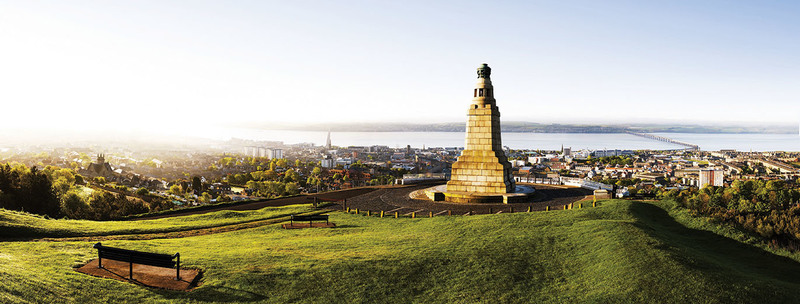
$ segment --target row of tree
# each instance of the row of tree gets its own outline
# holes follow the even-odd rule
[[[156,210],[170,209],[172,205],[169,201],[162,199],[154,199],[148,204],[139,199],[130,199],[123,193],[115,194],[100,189],[92,190],[83,186],[84,178],[71,169],[48,166],[41,170],[34,166],[30,168],[22,164],[17,163],[11,164],[7,163],[0,166],[0,208],[24,211],[56,218],[65,217],[79,219],[107,220],[133,214],[144,213]]]
[[[4,165],[0,166],[0,207],[11,210],[20,210],[28,212],[56,217],[60,215],[60,203],[57,191],[61,190],[62,186],[60,184],[55,187],[46,173],[39,170],[35,167],[29,168],[21,164],[16,164],[12,165],[7,163]]]
[[[261,182],[257,181],[250,181],[246,183],[247,188],[254,190],[256,192],[252,194],[260,197],[265,197],[270,198],[293,195],[297,195],[300,192],[298,184],[294,182],[289,182],[265,181]]]

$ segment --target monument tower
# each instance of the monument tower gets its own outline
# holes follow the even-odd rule
[[[465,148],[452,166],[451,179],[447,184],[446,201],[467,203],[472,202],[482,202],[473,198],[477,196],[495,196],[514,192],[515,186],[510,164],[502,148],[501,138],[500,115],[494,96],[494,91],[490,77],[491,69],[485,62],[477,70],[477,82],[473,94],[473,99],[468,111],[468,119],[466,127],[466,135]]]

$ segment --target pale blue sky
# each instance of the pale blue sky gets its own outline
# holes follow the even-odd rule
[[[270,122],[347,122],[376,121],[443,122],[464,121],[475,78],[475,67],[486,61],[493,69],[492,76],[503,120],[579,123],[668,121],[689,123],[702,122],[799,123],[800,106],[800,3],[785,1],[276,1],[0,1],[0,100],[4,112],[25,113],[0,122],[0,126],[31,124],[30,116],[61,124],[112,123],[116,125],[144,124],[143,116],[160,127],[184,126],[197,122],[265,121]]]

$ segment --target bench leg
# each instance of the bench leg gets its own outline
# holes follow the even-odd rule
[[[132,264],[133,266],[132,260],[129,264],[129,277],[132,282],[133,279],[133,271]]]
[[[177,258],[176,276],[176,280],[180,280],[180,256],[178,253]]]
[[[102,268],[102,259],[100,256],[98,259],[98,268]]]

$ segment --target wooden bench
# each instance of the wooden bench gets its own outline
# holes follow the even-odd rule
[[[93,247],[98,250],[98,268],[103,268],[102,263],[102,259],[107,259],[125,262],[129,262],[129,271],[130,279],[133,280],[133,263],[138,264],[169,268],[176,267],[176,280],[180,280],[180,254],[178,253],[173,255],[152,253],[104,246],[99,242],[93,245]],[[172,260],[177,258],[177,263]]]
[[[309,222],[309,227],[311,227],[314,220],[315,221],[320,221],[325,220],[327,225],[328,224],[329,216],[326,214],[319,214],[317,215],[291,215],[290,220],[290,225],[294,226],[293,225],[293,222],[296,221],[302,222],[307,221]]]

